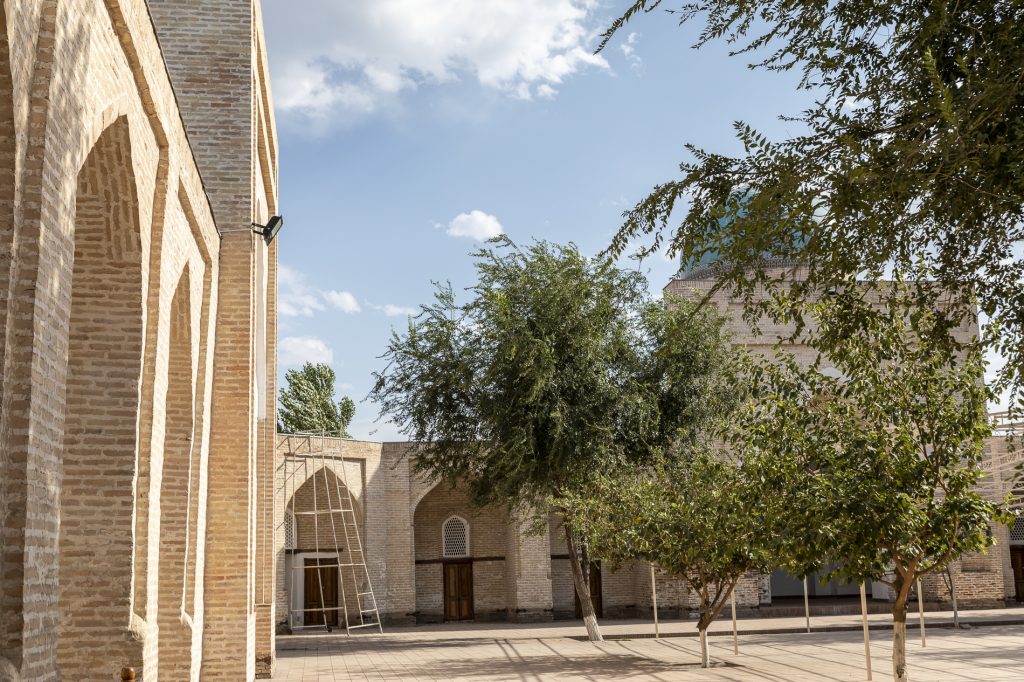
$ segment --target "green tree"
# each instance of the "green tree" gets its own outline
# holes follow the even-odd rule
[[[801,368],[791,356],[762,361],[752,376],[759,399],[735,419],[744,442],[749,444],[747,464],[767,489],[770,507],[765,516],[767,529],[794,570],[806,574],[812,568],[837,563],[829,578],[882,582],[893,588],[893,679],[908,680],[905,653],[907,600],[918,577],[940,571],[967,552],[983,551],[993,542],[989,522],[1006,519],[1004,509],[977,492],[984,441],[989,432],[981,362],[977,348],[958,359],[929,333],[937,318],[910,305],[861,325],[851,325],[846,316],[822,303],[815,317],[832,339],[828,346],[834,370],[826,371],[820,363]]]
[[[864,317],[875,313],[875,307],[862,299],[866,286],[849,287],[854,278],[874,280],[886,273],[913,283],[922,306],[950,296],[956,304],[944,308],[952,322],[974,314],[974,301],[992,322],[987,338],[1007,359],[1001,381],[1014,387],[1015,401],[1024,375],[1024,259],[1020,250],[1024,229],[1024,5],[1014,0],[880,2],[876,0],[768,0],[763,2],[693,0],[672,13],[677,20],[702,25],[695,48],[722,41],[753,68],[800,73],[799,85],[814,102],[791,118],[792,137],[773,141],[740,121],[734,127],[745,152],[735,157],[689,145],[691,158],[681,165],[682,176],[658,186],[628,213],[612,247],[615,252],[640,235],[650,235],[649,248],[668,246],[687,263],[710,257],[720,259],[720,285],[747,302],[747,312],[757,317],[771,305],[756,292],[761,284],[775,292],[776,314],[801,317],[809,302],[836,290],[849,297],[847,315]],[[638,0],[607,31],[605,43],[628,21],[669,2]],[[802,277],[792,278],[788,270],[765,270],[766,259],[782,259],[802,266]],[[952,334],[941,337],[954,346]]]
[[[729,359],[721,319],[682,303],[670,309],[651,300],[641,274],[619,270],[610,261],[585,258],[575,247],[538,242],[522,250],[505,237],[475,254],[478,279],[469,302],[458,304],[450,286],[437,288],[436,300],[411,321],[404,334],[394,334],[371,396],[406,435],[422,444],[415,454],[415,467],[433,477],[466,485],[475,504],[503,504],[514,510],[529,509],[544,519],[553,499],[582,487],[596,474],[621,468],[648,466],[661,457],[667,442],[690,438],[710,412],[708,396],[716,390],[724,395],[717,368]],[[572,523],[564,524],[574,584],[590,639],[601,639],[580,557],[586,551]]]
[[[301,369],[285,371],[286,386],[280,389],[278,416],[278,433],[323,433],[349,439],[347,429],[355,413],[355,403],[349,396],[343,396],[336,404],[335,399],[335,372],[327,364],[306,362]]]
[[[584,491],[568,495],[562,502],[569,520],[587,540],[593,554],[616,565],[633,560],[650,561],[685,581],[700,601],[700,614],[697,624],[700,639],[702,668],[711,666],[706,631],[727,602],[740,577],[750,571],[766,571],[773,565],[761,520],[763,488],[758,480],[752,484],[738,461],[719,449],[700,447],[667,466],[652,472],[632,472],[600,477]]]

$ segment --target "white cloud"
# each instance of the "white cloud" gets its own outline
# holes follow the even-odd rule
[[[334,308],[347,313],[357,313],[361,311],[361,307],[354,295],[348,291],[330,290],[320,290],[310,285],[305,274],[281,264],[279,271],[278,311],[281,315],[289,317],[312,317],[318,312],[327,311],[325,302]]]
[[[334,307],[347,313],[357,313],[361,311],[361,307],[356,298],[353,294],[347,291],[335,291],[331,290],[323,292],[323,297]]]
[[[306,362],[331,364],[333,360],[333,351],[324,341],[316,337],[296,336],[282,338],[280,342],[279,357],[282,364],[287,367],[300,365]]]
[[[417,308],[397,305],[389,303],[381,305],[375,304],[369,301],[365,301],[366,305],[375,310],[382,312],[388,317],[409,316],[415,316],[421,311]]]
[[[538,96],[546,99],[550,99],[554,98],[557,94],[557,90],[552,87],[546,83],[542,83],[537,87],[536,92]]]
[[[535,89],[539,97],[552,97],[556,86],[585,67],[609,68],[604,58],[591,53],[595,37],[603,25],[597,14],[600,0],[382,0],[350,2],[335,0],[305,0],[299,12],[293,0],[265,0],[263,5],[276,103],[281,112],[300,115],[313,129],[355,121],[386,106],[404,93],[427,85],[471,79],[486,87],[528,100]]]
[[[467,237],[475,240],[482,241],[501,235],[504,231],[502,226],[496,217],[479,210],[473,210],[468,213],[461,213],[451,220],[446,231],[449,236],[460,237]]]
[[[324,311],[325,307],[316,291],[309,286],[303,274],[282,265],[279,270],[279,281],[278,310],[281,315],[311,317],[318,311]]]
[[[418,309],[410,307],[405,307],[392,304],[386,304],[380,308],[388,317],[407,316],[412,316],[417,314],[420,312]]]
[[[628,35],[624,43],[619,44],[619,49],[625,57],[634,73],[639,73],[642,71],[643,63],[636,51],[636,46],[639,40],[640,34],[631,31]]]

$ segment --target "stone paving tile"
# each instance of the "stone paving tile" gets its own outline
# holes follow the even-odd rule
[[[719,667],[701,670],[696,638],[680,637],[607,641],[595,644],[564,636],[577,628],[568,626],[528,627],[494,624],[488,627],[406,628],[375,635],[312,635],[279,638],[277,670],[274,679],[290,681],[389,680],[586,680],[597,682],[616,680],[765,681],[785,682],[826,681],[844,682],[866,680],[860,632],[831,632],[752,634],[740,636],[740,654],[733,656],[731,636],[711,638],[712,655]],[[1010,681],[1024,680],[1024,625],[1001,625],[964,630],[938,629],[928,632],[927,647],[922,649],[915,632],[910,633],[908,652],[911,677],[916,682]],[[889,631],[871,631],[872,661],[875,680],[891,679]]]

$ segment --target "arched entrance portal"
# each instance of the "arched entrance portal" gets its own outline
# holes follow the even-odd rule
[[[287,554],[285,560],[286,580],[289,596],[289,624],[292,628],[315,627],[344,627],[346,614],[350,625],[361,624],[373,599],[363,565],[364,517],[361,506],[334,469],[345,464],[319,461],[304,468],[308,475],[298,477],[298,486],[288,503],[285,512]]]
[[[504,510],[493,507],[481,509],[472,507],[466,493],[441,483],[424,495],[414,510],[415,583],[417,619],[422,622],[469,620],[504,620],[508,614],[507,579],[515,577],[506,575],[507,514]]]

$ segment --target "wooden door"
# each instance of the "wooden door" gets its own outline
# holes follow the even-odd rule
[[[461,562],[444,562],[443,567],[443,584],[444,616],[446,621],[455,621],[470,620],[474,619],[473,604],[473,586],[472,563],[468,561]]]
[[[1011,562],[1014,578],[1016,599],[1020,602],[1024,602],[1024,547],[1010,547],[1011,557]]]
[[[589,590],[595,614],[597,618],[603,618],[603,609],[602,584],[600,562],[596,561],[591,563],[589,574]],[[574,589],[576,618],[582,618],[582,609],[579,598]]]
[[[337,558],[306,558],[304,565],[304,625],[322,625],[333,627],[338,625],[339,613],[338,609],[339,573]]]

